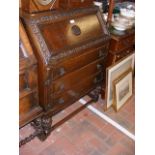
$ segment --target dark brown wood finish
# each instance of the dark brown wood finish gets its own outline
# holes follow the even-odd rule
[[[98,7],[93,6],[93,7],[82,8],[78,8],[70,9],[66,11],[62,9],[63,10],[40,12],[31,14],[21,11],[20,15],[24,24],[26,30],[32,45],[33,50],[38,62],[38,70],[39,92],[39,104],[43,109],[43,116],[40,117],[33,121],[33,125],[36,130],[36,132],[21,142],[20,145],[24,144],[38,135],[40,139],[44,140],[50,133],[52,129],[52,116],[64,109],[78,100],[83,96],[88,95],[92,97],[96,101],[98,97],[101,92],[101,86],[104,82],[105,62],[108,52],[110,36]],[[76,6],[84,6],[91,1],[83,1],[77,3],[74,1],[66,1]],[[23,88],[24,84],[20,86]]]
[[[19,44],[20,42],[19,51],[19,63],[20,67],[19,68],[19,101],[19,119],[20,127],[31,121],[37,117],[42,111],[41,107],[39,106],[38,89],[38,78],[37,80],[38,73],[37,66],[37,62],[32,49],[29,41],[23,26],[21,22],[20,23],[19,27],[20,39]]]
[[[105,24],[102,20],[101,15],[97,7],[91,7],[86,9],[76,9],[68,11],[56,11],[51,14],[50,12],[45,12],[31,15],[23,14],[24,21],[30,38],[33,44],[34,50],[38,60],[39,70],[39,89],[40,105],[46,110],[50,109],[53,102],[51,99],[51,93],[54,93],[64,86],[58,84],[63,82],[65,88],[69,89],[67,82],[68,81],[72,87],[80,80],[82,80],[88,76],[90,76],[96,72],[97,72],[97,65],[96,61],[103,57],[102,62],[107,54],[107,48],[109,44],[109,34],[105,26]],[[72,26],[77,25],[81,32],[81,34],[77,35],[72,32]],[[82,73],[81,68],[93,62],[95,62],[91,68],[85,69]],[[54,86],[53,92],[50,90]],[[79,72],[76,71],[78,68]],[[62,79],[56,79],[61,78]]]

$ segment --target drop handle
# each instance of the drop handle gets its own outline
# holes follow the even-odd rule
[[[59,87],[60,92],[61,91],[64,90],[65,87],[64,84],[61,84]]]
[[[107,53],[105,51],[101,50],[99,52],[99,57],[106,57]]]
[[[95,85],[96,84],[99,82],[99,81],[97,77],[93,79],[95,80],[93,81]]]
[[[64,103],[64,99],[62,98],[61,97],[58,101],[59,104],[63,104]]]
[[[97,68],[98,70],[102,69],[102,64],[97,64]]]
[[[59,70],[59,75],[61,76],[65,74],[66,72],[64,68],[62,66]]]

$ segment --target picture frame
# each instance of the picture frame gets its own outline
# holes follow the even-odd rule
[[[134,70],[135,54],[133,53],[120,60],[116,63],[114,65],[110,66],[106,69],[106,78],[105,99],[104,110],[106,110],[110,108],[112,106],[113,102],[113,81],[115,80],[126,72],[131,68],[133,70]]]
[[[116,112],[118,112],[128,100],[132,95],[133,94],[132,89],[132,69],[131,69],[125,73],[117,79],[113,81],[114,93],[113,93],[114,95],[114,99],[113,106]]]

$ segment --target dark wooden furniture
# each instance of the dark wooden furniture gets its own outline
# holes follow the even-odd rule
[[[135,33],[134,29],[130,29],[130,30],[124,32],[120,32],[123,34],[117,35],[115,32],[115,35],[112,31],[111,33],[111,37],[109,49],[107,64],[107,67],[113,64],[117,61],[126,56],[132,53],[133,51],[134,53],[135,37]]]
[[[59,0],[60,7],[63,8],[68,9],[71,8],[69,9],[84,7],[88,7],[93,5],[93,0]]]
[[[114,64],[119,60],[134,52],[135,46],[134,48],[135,42],[135,32],[134,28],[126,31],[122,31],[120,32],[116,30],[111,27],[110,26],[109,30],[111,34],[111,38],[110,43],[108,55],[107,57],[106,68]],[[102,89],[102,98],[104,99],[105,97],[105,83]]]
[[[42,111],[42,109],[39,105],[38,86],[38,77],[37,70],[38,66],[37,65],[37,61],[34,55],[29,41],[23,26],[21,22],[20,21],[19,29],[20,35],[20,39],[19,44],[20,42],[19,49],[19,66],[20,64],[19,71],[19,121],[20,127],[21,127],[27,123],[28,123],[34,119],[39,116],[39,115]]]
[[[27,31],[27,33],[31,41],[32,46],[38,62],[39,98],[39,102],[40,106],[44,109],[44,117],[39,118],[33,121],[33,125],[37,130],[41,131],[43,139],[50,133],[51,129],[52,120],[52,116],[59,112],[84,96],[88,94],[94,97],[94,101],[98,99],[98,96],[101,92],[101,86],[105,79],[103,75],[105,71],[105,62],[108,51],[110,36],[105,24],[102,18],[102,16],[98,8],[93,6],[93,7],[70,9],[68,11],[62,10],[50,12],[50,11],[45,12],[41,12],[33,14],[28,14],[24,12],[21,12],[21,17]]]

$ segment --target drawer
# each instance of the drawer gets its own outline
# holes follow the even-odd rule
[[[115,55],[115,62],[123,58],[132,53],[133,53],[133,49],[129,49],[129,50],[124,51]]]
[[[26,90],[25,90],[21,92],[20,91],[19,104],[19,123],[20,127],[21,127],[27,123],[34,119],[40,115],[42,111],[42,108],[38,105],[39,103],[38,96],[38,92],[35,90],[31,91],[28,89]]]
[[[58,64],[57,66],[53,68],[52,73],[52,79],[54,80],[62,76],[63,76],[68,73],[85,66],[86,65],[100,58],[105,58],[107,56],[108,50],[107,52],[108,48],[108,44],[104,46],[99,48],[96,50],[85,52],[85,53],[67,60],[62,63]]]
[[[99,84],[101,84],[101,83],[103,79],[103,77],[102,73],[98,73],[96,74],[95,74],[85,79],[73,86],[68,90],[59,94],[51,94],[51,102],[52,110],[60,110],[58,109],[64,108],[68,105],[75,102],[75,101],[83,96],[87,93],[91,91],[93,89]]]
[[[123,50],[130,47],[134,45],[135,41],[135,39],[134,35],[132,35],[130,36],[120,40],[117,40],[111,39],[110,44],[110,50],[114,52]]]
[[[77,84],[80,81],[91,76],[96,73],[99,72],[103,71],[104,66],[103,66],[105,61],[104,61],[105,59],[103,58],[101,58],[80,69],[70,73],[57,80],[53,81],[52,87],[51,88],[51,92],[54,93],[59,93],[69,89],[73,87],[73,85]]]
[[[37,105],[39,101],[38,100],[38,92],[36,90],[30,91],[32,90],[28,89],[26,90],[25,90],[21,92],[20,91],[19,106],[19,113],[20,115],[24,115],[28,113],[33,108]]]
[[[28,88],[32,89],[36,87],[37,87],[38,83],[37,74],[37,65],[34,65],[26,69],[21,70],[19,76],[19,91],[23,91],[23,90]]]

